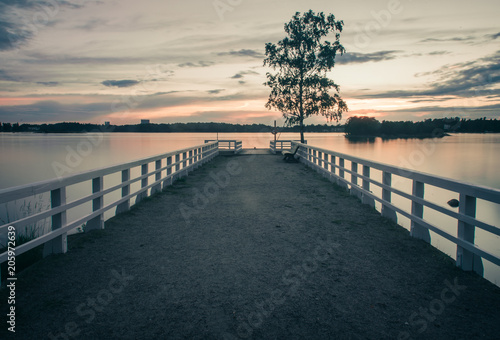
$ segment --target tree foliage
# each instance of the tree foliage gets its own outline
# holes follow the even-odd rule
[[[423,121],[414,122],[412,121],[385,121],[380,122],[372,117],[358,117],[354,116],[349,118],[346,123],[344,129],[347,136],[366,136],[370,137],[377,136],[392,138],[397,137],[440,137],[447,133],[462,133],[467,132],[471,133],[500,132],[500,120],[482,118],[473,120],[469,119],[460,119],[459,117],[451,118],[427,119]]]
[[[373,136],[378,134],[380,130],[381,123],[373,117],[361,117],[353,116],[355,117],[350,117],[347,121],[345,125],[345,134],[354,136],[359,135]]]
[[[276,74],[267,73],[267,80],[265,84],[272,89],[265,108],[275,109],[283,113],[286,123],[290,126],[299,124],[301,133],[301,139],[303,142],[303,120],[312,115],[321,115],[326,117],[327,121],[340,120],[343,112],[347,111],[347,106],[338,93],[340,87],[326,75],[334,66],[337,53],[343,54],[345,50],[339,41],[343,26],[343,21],[337,21],[332,14],[325,16],[322,12],[316,15],[312,10],[302,15],[297,11],[289,23],[285,24],[284,29],[288,36],[276,44],[266,43],[266,57],[263,64],[277,70]],[[331,32],[335,32],[335,39],[333,43],[322,40]],[[328,92],[332,89],[336,91],[333,95]]]

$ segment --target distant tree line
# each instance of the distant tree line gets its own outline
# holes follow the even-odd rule
[[[491,132],[500,133],[500,120],[483,118],[473,120],[469,119],[452,118],[432,119],[417,122],[407,121],[379,121],[372,117],[350,117],[347,121],[344,127],[346,136],[361,136],[372,137],[376,136],[387,137],[439,137],[449,133],[480,133]]]
[[[500,120],[483,118],[473,120],[456,118],[430,119],[418,122],[406,121],[380,121],[370,117],[350,117],[344,125],[313,124],[304,126],[306,132],[345,132],[347,136],[384,136],[393,137],[416,136],[426,137],[449,132],[468,133],[500,132]],[[107,125],[86,123],[68,122],[49,124],[34,124],[0,123],[0,132],[24,132],[47,133],[82,133],[94,131],[111,132],[140,132],[144,133],[191,132],[219,133],[244,132],[270,132],[274,129],[271,125],[259,124],[199,123],[146,124],[124,125]],[[300,126],[278,127],[278,132],[300,132]]]
[[[146,124],[124,125],[108,125],[72,122],[63,122],[52,124],[21,124],[0,123],[0,132],[26,132],[49,133],[81,133],[94,131],[111,132],[160,133],[177,132],[197,132],[214,133],[218,132],[222,133],[241,132],[271,132],[274,127],[263,124],[240,124],[218,123],[183,123],[161,124]],[[306,125],[307,132],[330,132],[343,131],[341,127],[324,124],[322,125]],[[278,132],[300,132],[300,126],[294,126],[292,127],[279,127]]]

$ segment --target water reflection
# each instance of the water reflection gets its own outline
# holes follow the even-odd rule
[[[360,144],[375,143],[377,137],[373,137],[355,136],[347,136],[345,137],[348,143],[356,144]]]

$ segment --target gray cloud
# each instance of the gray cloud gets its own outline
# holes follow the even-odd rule
[[[257,124],[259,123],[268,124],[273,121],[276,117],[276,113],[271,111],[254,112],[255,114],[251,119],[245,118],[249,112],[240,110],[235,110],[230,112],[224,111],[211,111],[193,112],[189,117],[183,116],[174,116],[162,119],[162,120],[173,122],[191,122],[195,121],[200,122],[227,122],[229,117],[241,116],[242,118],[239,119],[238,118],[238,123],[252,123]]]
[[[0,106],[0,121],[39,122],[53,122],[73,120],[76,121],[84,121],[97,118],[102,115],[107,114],[111,112],[111,103],[74,104],[62,104],[56,101],[40,101],[30,105],[4,106]]]
[[[44,27],[52,25],[55,21],[56,17],[60,10],[60,7],[79,8],[84,6],[83,2],[77,0],[73,1],[61,0],[54,1],[52,0],[40,0],[36,1],[24,0],[0,0],[0,51],[11,50],[24,45]]]
[[[248,100],[260,98],[258,94],[244,92],[215,97],[216,96],[203,95],[209,91],[202,92],[196,91],[183,91],[183,93],[179,92],[175,93],[173,92],[162,95],[147,95],[133,98],[139,104],[133,108],[142,109],[152,109],[177,106],[182,105],[189,105],[197,103],[212,102],[220,102],[245,99]],[[214,94],[213,92],[208,94]],[[127,105],[123,105],[124,108]]]
[[[238,51],[222,52],[216,54],[219,56],[228,56],[247,57],[257,58],[259,59],[263,58],[265,55],[255,50],[249,49],[242,49]]]
[[[212,94],[218,94],[226,90],[224,89],[213,89],[215,90],[210,90],[206,91],[207,93]]]
[[[20,79],[12,77],[11,75],[4,70],[0,69],[0,80],[8,81],[12,81],[16,82],[21,80]]]
[[[434,51],[427,54],[430,55],[443,55],[448,54],[451,52],[445,51]]]
[[[10,50],[25,44],[32,35],[32,33],[28,31],[17,28],[16,25],[10,22],[1,19],[5,15],[0,15],[0,51]],[[0,13],[2,10],[2,6],[0,6]]]
[[[394,113],[400,113],[404,114],[411,113],[419,114],[425,112],[434,114],[434,117],[455,117],[457,116],[466,118],[494,117],[498,117],[498,113],[500,110],[500,104],[495,104],[493,105],[489,105],[477,106],[472,108],[463,106],[448,107],[432,106],[403,109],[400,109],[389,112]]]
[[[382,114],[381,119],[392,120],[409,120],[420,121],[427,119],[450,117],[455,117],[475,119],[484,117],[493,118],[498,118],[498,113],[500,110],[500,104],[493,105],[488,105],[473,107],[458,106],[452,107],[430,106],[423,106],[411,108],[388,110],[375,110],[376,113]],[[349,116],[356,115],[356,111],[350,111]]]
[[[343,55],[338,55],[336,58],[336,64],[351,64],[372,62],[376,62],[395,59],[396,57],[396,53],[401,52],[396,50],[389,50],[387,51],[381,51],[370,53],[358,53],[356,52],[346,53]]]
[[[499,32],[495,34],[489,34],[485,35],[486,38],[491,40],[495,40],[500,37],[500,32]]]
[[[47,82],[36,82],[37,84],[49,87],[53,87],[59,85],[59,82],[54,81],[51,81]]]
[[[414,76],[433,76],[438,79],[427,85],[427,89],[419,90],[400,90],[374,94],[366,94],[359,96],[363,98],[400,98],[446,96],[461,96],[465,97],[480,96],[500,96],[500,89],[491,88],[500,82],[500,50],[495,53],[477,60],[445,66],[435,71],[417,74]]]
[[[81,29],[87,31],[93,31],[98,29],[103,26],[105,26],[108,22],[104,20],[100,19],[92,19],[82,24],[75,26],[76,29]]]
[[[425,98],[410,100],[411,103],[432,102],[443,102],[448,100],[455,99],[455,97],[451,96],[447,96],[445,97],[441,97]]]
[[[28,64],[43,65],[58,65],[66,64],[70,65],[77,64],[79,65],[84,64],[94,65],[111,64],[124,64],[143,63],[145,58],[119,57],[93,57],[75,56],[62,54],[54,55],[45,54],[41,53],[31,52],[26,54],[27,57],[22,59],[23,62]]]
[[[180,67],[194,67],[192,68],[199,67],[208,67],[214,64],[214,62],[206,61],[199,61],[198,63],[188,62],[177,65]]]
[[[244,78],[245,75],[259,75],[259,73],[254,71],[249,70],[247,71],[241,71],[229,78],[234,79],[240,79]]]
[[[476,39],[476,37],[472,36],[468,36],[464,37],[459,37],[439,38],[428,38],[421,40],[419,41],[423,43],[430,42],[466,42],[475,41]]]
[[[474,44],[486,42],[490,41],[495,40],[500,37],[500,32],[497,33],[480,35],[475,36],[471,35],[465,36],[455,36],[440,38],[428,38],[420,40],[419,42],[424,43],[434,42],[443,43],[449,42],[460,43]],[[450,35],[454,33],[449,32]]]
[[[118,88],[129,87],[134,86],[140,83],[139,81],[135,80],[106,80],[100,83],[108,87],[120,87]]]

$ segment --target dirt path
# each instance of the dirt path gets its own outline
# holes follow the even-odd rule
[[[492,339],[500,337],[500,289],[478,276],[456,269],[452,261],[424,242],[410,238],[405,230],[395,225],[303,165],[283,163],[280,157],[269,155],[242,155],[233,157],[220,157],[191,174],[163,193],[106,223],[106,229],[70,238],[68,254],[47,258],[18,275],[16,339],[385,339],[410,338],[449,339]],[[1,294],[3,319],[7,311],[5,290]],[[10,338],[3,322],[0,338]]]

